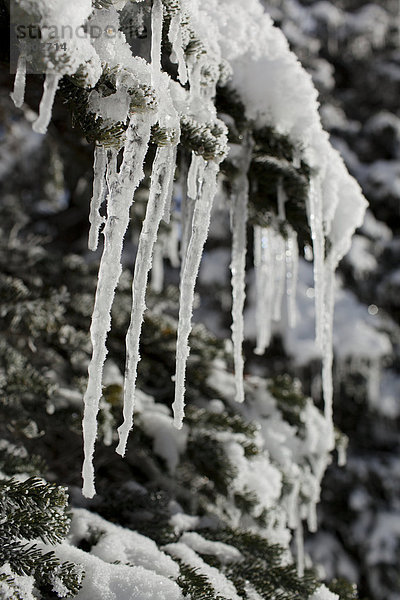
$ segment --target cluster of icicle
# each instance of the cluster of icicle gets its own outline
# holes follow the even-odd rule
[[[161,0],[153,0],[151,12],[151,63],[133,55],[123,34],[108,39],[72,40],[66,50],[74,59],[67,61],[47,61],[45,85],[38,119],[34,125],[36,131],[45,132],[50,120],[53,100],[60,78],[78,69],[85,74],[88,87],[94,87],[104,64],[116,73],[116,93],[104,99],[94,90],[90,98],[92,110],[103,118],[127,123],[123,149],[109,150],[99,144],[95,149],[93,194],[90,211],[89,249],[96,250],[101,230],[104,242],[90,332],[93,350],[84,402],[83,432],[84,436],[83,494],[88,497],[95,495],[93,461],[99,405],[102,394],[102,374],[107,353],[106,342],[111,323],[111,309],[121,270],[121,254],[135,192],[144,176],[143,168],[153,124],[170,132],[168,144],[158,147],[153,162],[147,208],[139,239],[133,279],[131,320],[126,338],[126,363],[124,389],[124,420],[119,429],[118,453],[124,455],[133,419],[140,336],[144,313],[146,288],[154,257],[157,268],[161,257],[156,244],[160,221],[170,222],[177,145],[180,137],[180,118],[185,115],[200,123],[218,123],[223,131],[218,158],[207,160],[193,152],[187,180],[187,195],[183,198],[180,248],[181,266],[179,315],[177,337],[174,412],[174,425],[180,429],[184,415],[185,372],[188,357],[195,284],[208,231],[220,162],[227,153],[227,141],[223,125],[218,121],[214,104],[215,91],[222,60],[232,63],[234,87],[239,91],[252,119],[258,96],[267,104],[265,113],[277,117],[275,125],[283,129],[279,119],[283,107],[294,113],[302,103],[283,96],[275,99],[273,85],[263,90],[258,77],[247,80],[261,50],[266,69],[271,68],[271,78],[292,70],[297,83],[306,77],[257,1],[251,0],[243,7],[240,0],[176,1],[170,19],[168,38],[172,51],[170,59],[177,64],[179,82],[174,82],[161,68],[162,33],[165,7]],[[323,378],[326,416],[333,440],[332,411],[332,332],[334,272],[363,213],[359,191],[337,156],[325,151],[330,143],[322,136],[312,87],[305,109],[312,113],[314,130],[305,118],[306,129],[315,133],[314,153],[318,155],[318,143],[325,152],[324,174],[313,178],[307,207],[313,242],[316,297],[316,322],[317,340],[323,356]],[[270,342],[272,321],[279,319],[286,288],[289,323],[294,326],[296,318],[295,298],[298,260],[297,234],[290,228],[285,239],[275,229],[256,226],[254,230],[254,249],[257,295],[257,353],[263,353]],[[232,328],[237,402],[244,401],[242,342],[245,295],[245,273],[248,185],[247,173],[251,159],[252,144],[250,135],[243,143],[238,163],[240,174],[234,181],[231,208],[232,240]],[[42,24],[71,20],[71,8],[77,25],[82,25],[88,19],[102,29],[119,30],[119,12],[115,7],[94,11],[89,0],[66,3],[61,0],[46,3]],[[339,195],[342,191],[345,203],[352,193],[358,198],[357,215],[342,228],[345,234],[341,240],[332,224],[338,213]],[[129,111],[129,88],[139,81],[154,91],[155,103],[149,110]],[[188,22],[204,44],[203,52],[185,55],[182,31]],[[22,47],[12,99],[20,106],[24,98],[26,58]],[[333,209],[325,210],[323,188],[330,177],[337,180]],[[278,187],[278,220],[285,220],[285,191],[281,181]],[[330,234],[330,252],[326,253],[325,242]],[[29,8],[30,0],[18,0],[19,4]],[[104,202],[106,206],[106,218],[99,212]],[[348,208],[340,207],[346,222]],[[277,60],[282,60],[282,68],[273,68]],[[120,0],[116,5],[120,10],[126,2]],[[176,242],[176,228],[171,227],[172,233]],[[284,90],[288,78],[278,88]],[[252,35],[248,35],[247,26],[252,27]],[[253,30],[257,26],[261,28],[258,35]],[[302,138],[298,131],[293,139]],[[153,277],[160,287],[156,272]],[[336,173],[331,163],[336,161]]]

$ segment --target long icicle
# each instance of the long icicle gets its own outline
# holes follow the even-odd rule
[[[184,265],[191,234],[194,209],[199,187],[201,184],[203,178],[205,163],[202,157],[192,152],[192,156],[187,178],[187,193],[182,202],[182,213],[181,224],[182,228],[181,241],[181,274],[183,273]]]
[[[39,108],[39,116],[33,124],[32,127],[35,132],[45,134],[51,119],[52,109],[55,96],[61,76],[56,73],[47,73],[45,79],[43,93]]]
[[[128,436],[133,424],[133,418],[136,380],[137,376],[137,367],[140,360],[139,347],[140,336],[144,313],[146,309],[145,299],[148,276],[151,267],[154,248],[161,219],[164,213],[166,200],[169,190],[170,180],[175,170],[174,157],[174,150],[171,146],[157,148],[152,170],[151,183],[145,218],[143,223],[139,241],[132,287],[132,293],[133,299],[132,304],[131,319],[126,338],[126,360],[124,394],[124,423],[118,428],[119,442],[116,452],[123,456],[125,453]]]
[[[18,58],[13,92],[10,95],[16,107],[21,108],[24,101],[26,81],[26,58],[25,53],[21,51]]]
[[[328,429],[329,446],[333,449],[334,445],[333,410],[333,331],[334,296],[335,268],[329,257],[325,264],[325,271],[324,276],[325,280],[324,289],[324,317],[322,337],[322,349],[323,353],[322,362],[322,383],[324,402],[324,413]]]
[[[299,256],[297,234],[293,229],[290,229],[286,243],[287,283],[287,301],[289,326],[293,328],[296,326],[297,315],[296,300],[296,294],[298,275],[298,266]]]
[[[160,76],[161,68],[161,49],[162,37],[163,15],[163,6],[161,0],[153,0],[153,3],[151,15],[151,55],[152,77],[152,85],[156,87]]]
[[[105,184],[105,176],[107,165],[107,150],[102,146],[96,146],[94,153],[94,165],[93,169],[94,173],[93,188],[93,193],[91,201],[89,218],[90,226],[88,244],[89,249],[93,251],[97,250],[98,244],[99,233],[101,226],[105,220],[100,214],[99,210],[102,203],[105,198],[106,187]]]
[[[256,284],[256,321],[257,335],[256,346],[254,353],[261,356],[265,351],[269,344],[271,336],[271,327],[273,303],[274,285],[274,280],[272,276],[272,246],[271,242],[272,238],[270,230],[256,225],[254,228],[254,264]]]
[[[318,178],[314,179],[312,178],[310,183],[309,204],[309,222],[312,236],[314,260],[314,274],[315,296],[316,341],[317,345],[322,351],[323,341],[324,317],[324,269],[325,247],[325,241],[323,228],[322,211],[321,184]]]
[[[285,247],[285,242],[282,236],[279,232],[273,230],[271,233],[271,239],[273,247],[273,266],[272,270],[274,279],[274,294],[272,314],[274,321],[280,321],[282,309],[282,302],[285,289],[286,272]]]
[[[207,236],[210,222],[211,210],[217,187],[217,176],[219,169],[219,165],[212,160],[205,164],[203,182],[199,190],[199,195],[195,207],[193,217],[192,232],[185,260],[180,286],[180,302],[177,341],[175,385],[175,397],[173,405],[174,419],[174,424],[179,430],[182,426],[184,411],[184,401],[186,366],[189,350],[188,341],[190,333],[194,298],[194,290],[204,246]]]
[[[244,387],[243,382],[244,362],[242,352],[244,333],[244,322],[243,313],[245,301],[245,287],[247,236],[248,204],[248,195],[249,187],[247,174],[251,158],[251,146],[247,144],[245,157],[241,165],[243,169],[237,178],[232,198],[231,213],[232,247],[231,271],[232,299],[232,337],[235,375],[236,393],[235,400],[241,404],[244,400]]]
[[[84,397],[83,435],[84,439],[83,488],[83,495],[90,498],[95,495],[93,460],[93,456],[97,431],[97,416],[102,390],[102,380],[103,366],[107,353],[106,340],[111,324],[111,308],[116,288],[121,272],[121,259],[123,240],[129,221],[129,215],[134,193],[144,175],[143,165],[150,137],[151,124],[147,118],[137,122],[132,119],[128,128],[123,160],[120,171],[115,177],[109,193],[107,207],[107,219],[104,230],[104,249],[100,264],[97,287],[90,331],[93,350],[88,370],[89,374],[87,387]]]
[[[174,188],[174,178],[176,166],[177,152],[177,144],[173,148],[173,154],[172,159],[173,171],[170,173],[168,189],[166,199],[165,205],[164,212],[162,219],[166,224],[169,224],[171,219],[172,203],[173,194]]]
[[[172,46],[171,61],[178,64],[178,78],[181,84],[184,85],[188,82],[188,77],[185,59],[185,56],[182,43],[181,26],[181,14],[180,11],[171,16],[170,26],[168,34],[168,38],[171,45]]]

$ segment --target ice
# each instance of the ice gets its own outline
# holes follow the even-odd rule
[[[161,240],[154,245],[153,259],[151,273],[151,289],[156,293],[161,293],[163,289],[164,281],[164,264],[163,257],[164,259],[163,243]]]
[[[26,79],[26,59],[25,55],[22,51],[18,58],[13,92],[11,93],[11,97],[16,107],[21,108],[24,102]]]
[[[97,416],[102,390],[102,378],[103,366],[107,353],[106,340],[111,324],[111,307],[121,271],[121,257],[123,240],[129,221],[129,214],[134,192],[144,175],[143,165],[150,137],[151,124],[148,119],[140,117],[131,121],[128,130],[124,155],[120,170],[113,178],[107,204],[107,218],[104,230],[104,248],[99,268],[98,281],[90,331],[92,346],[92,356],[88,370],[89,376],[84,401],[83,433],[84,439],[83,494],[89,498],[95,495],[93,466],[92,462],[97,431]]]
[[[281,318],[282,304],[285,288],[286,278],[286,254],[285,241],[280,233],[273,230],[271,234],[272,251],[273,255],[272,271],[271,275],[274,279],[273,288],[273,301],[272,316],[274,321],[280,321]]]
[[[123,456],[126,448],[127,438],[133,422],[134,401],[137,367],[140,359],[139,350],[139,342],[144,313],[146,309],[145,299],[148,276],[151,267],[154,247],[156,242],[159,225],[164,212],[166,199],[169,189],[169,182],[176,165],[173,162],[174,152],[171,146],[157,148],[156,155],[153,163],[150,188],[145,217],[140,234],[132,286],[132,304],[131,319],[126,338],[126,361],[124,391],[124,421],[119,430],[120,441],[116,451]]]
[[[188,341],[191,329],[191,324],[194,296],[194,290],[204,245],[206,240],[209,227],[212,204],[216,191],[216,180],[219,169],[217,162],[209,161],[204,166],[203,182],[199,187],[198,196],[194,209],[192,231],[187,251],[184,260],[184,265],[180,285],[180,297],[176,357],[175,392],[175,397],[173,405],[174,417],[174,423],[177,428],[181,428],[184,415],[184,401],[185,385],[186,363],[189,353]]]
[[[158,123],[167,129],[179,131],[178,113],[208,127],[216,121],[215,91],[222,64],[228,64],[232,72],[231,86],[244,106],[244,117],[257,128],[270,127],[289,138],[296,149],[293,163],[298,167],[304,160],[313,172],[308,208],[314,251],[317,344],[323,357],[323,381],[326,421],[318,427],[329,427],[326,444],[333,445],[332,408],[332,329],[334,272],[343,255],[348,251],[354,230],[362,223],[365,203],[359,187],[349,175],[342,160],[330,145],[328,136],[323,132],[318,112],[317,92],[279,29],[274,26],[258,0],[188,0],[178,3],[169,23],[168,38],[172,49],[171,58],[178,66],[178,81],[172,80],[161,68],[163,5],[161,0],[154,0],[152,7],[151,63],[133,54],[124,35],[79,40],[67,45],[67,50],[53,66],[45,55],[47,70],[39,117],[33,126],[36,131],[44,132],[50,120],[54,97],[60,77],[84,67],[86,84],[93,89],[105,63],[116,72],[116,93],[104,97],[92,90],[89,104],[107,124],[129,120],[121,168],[117,169],[117,152],[96,148],[94,166],[94,188],[90,214],[89,248],[95,249],[104,219],[100,214],[101,202],[107,194],[107,216],[103,233],[105,239],[91,328],[93,351],[85,400],[84,431],[85,460],[83,470],[85,495],[94,495],[92,458],[97,431],[96,420],[101,392],[103,364],[107,353],[106,341],[111,322],[110,312],[121,269],[121,253],[133,195],[143,175],[143,164],[152,125]],[[208,228],[218,166],[193,153],[181,213],[181,291],[176,366],[175,425],[182,426],[185,376],[195,283]],[[257,310],[257,353],[263,353],[271,339],[272,322],[280,318],[285,287],[289,325],[295,326],[296,317],[296,286],[298,262],[296,233],[289,229],[285,241],[277,231],[285,218],[285,187],[281,178],[277,191],[278,215],[268,228],[255,226],[254,234]],[[152,186],[155,202],[164,202],[152,225],[152,243],[141,239],[148,257],[138,266],[139,288],[133,288],[134,295],[140,292],[143,301],[133,315],[133,363],[139,360],[138,345],[151,255],[155,253],[152,281],[156,289],[161,289],[162,252],[166,251],[173,265],[178,265],[177,248],[179,228],[172,218],[167,248],[163,239],[156,241],[160,217],[169,223],[173,188],[173,168],[167,178],[163,170],[161,192],[156,185]],[[240,222],[239,216],[247,213],[244,197],[238,195],[232,208],[233,234],[232,276],[233,296],[233,329],[237,398],[242,401],[243,364],[241,350],[243,324],[241,315],[244,299],[245,218]],[[91,23],[103,31],[106,27],[119,28],[119,11],[126,3],[121,0],[104,10],[93,9],[90,0],[78,4],[56,1],[39,3],[38,13],[42,26],[70,24],[80,28],[90,15]],[[149,106],[131,115],[131,82],[149,90]],[[24,65],[22,57],[18,66],[13,98],[17,105],[23,98]],[[201,52],[183,53],[189,30],[201,40]],[[125,389],[125,398],[133,412],[133,394]],[[126,441],[132,416],[125,415]],[[135,366],[131,373],[127,367],[126,381],[137,371]],[[314,464],[312,477],[320,470]],[[130,389],[134,391],[136,373]],[[177,149],[162,149],[165,154]]]
[[[202,157],[192,152],[192,156],[187,179],[187,192],[182,201],[182,211],[181,220],[182,230],[180,255],[181,253],[181,273],[182,275],[192,228],[192,224],[195,202],[198,195],[198,191],[201,187],[205,168],[205,163]]]
[[[323,322],[322,343],[322,383],[324,403],[324,412],[328,427],[327,435],[330,442],[331,449],[334,449],[333,411],[333,378],[332,374],[333,362],[333,320],[334,300],[335,270],[329,260],[325,266],[323,275],[325,280],[324,288],[325,296],[323,300],[322,315]]]
[[[179,249],[179,241],[180,229],[179,224],[174,217],[170,223],[170,229],[167,240],[167,256],[173,268],[178,268],[180,264]]]
[[[254,264],[256,283],[256,324],[257,334],[256,347],[254,351],[257,354],[262,355],[269,344],[271,336],[271,330],[273,287],[271,274],[272,268],[271,243],[270,230],[256,225],[254,228]]]
[[[157,85],[161,68],[161,44],[162,38],[163,16],[163,6],[161,0],[153,0],[151,16],[151,55],[152,77],[152,83],[155,87]]]
[[[314,269],[315,299],[316,323],[315,321],[316,331],[316,343],[322,351],[323,343],[324,315],[324,267],[325,245],[325,240],[323,228],[322,207],[322,200],[320,192],[321,182],[317,179],[313,178],[310,183],[310,188],[308,202],[308,216],[313,245]]]
[[[171,217],[172,203],[174,187],[174,178],[176,165],[177,151],[177,144],[173,148],[173,152],[172,163],[174,167],[170,174],[168,189],[163,217],[163,221],[168,224],[170,223]]]
[[[283,221],[287,220],[286,219],[285,206],[287,199],[286,193],[283,185],[282,178],[280,178],[278,183],[277,190],[278,213],[278,217]]]
[[[281,234],[272,227],[265,228],[254,226],[254,263],[256,279],[256,319],[257,333],[256,354],[263,354],[270,343],[272,328],[272,320],[279,321],[281,317],[282,303],[287,276],[286,244]]]
[[[34,131],[38,133],[45,134],[51,119],[53,105],[55,96],[61,76],[56,73],[52,73],[48,72],[45,77],[44,88],[42,97],[39,108],[39,116],[33,124],[32,126]]]
[[[288,315],[289,327],[296,327],[297,313],[296,297],[298,274],[299,251],[298,248],[297,233],[292,229],[290,229],[286,243],[286,279],[287,299]]]
[[[234,364],[236,384],[236,402],[244,402],[243,372],[244,364],[242,352],[244,333],[244,324],[243,313],[245,301],[245,286],[246,264],[248,207],[248,181],[247,172],[251,155],[251,148],[247,148],[247,155],[239,175],[234,183],[234,189],[231,202],[232,258],[230,267],[232,275],[231,279],[232,291],[232,333]]]
[[[174,14],[171,18],[170,26],[168,34],[168,38],[171,45],[172,46],[171,61],[178,64],[178,78],[181,84],[186,85],[188,78],[184,52],[182,43],[181,24],[181,15],[180,11]]]
[[[100,214],[100,207],[105,198],[106,189],[105,180],[105,176],[107,168],[107,152],[103,146],[96,146],[94,153],[94,170],[93,193],[90,208],[89,220],[90,224],[88,247],[93,251],[97,250],[99,233],[101,227],[105,220]]]
[[[381,372],[381,361],[379,356],[378,358],[371,360],[368,366],[367,387],[368,399],[372,407],[379,404],[380,394]]]
[[[297,571],[299,578],[304,576],[305,565],[304,546],[304,536],[302,520],[299,515],[297,526],[295,531],[295,535],[297,556]]]

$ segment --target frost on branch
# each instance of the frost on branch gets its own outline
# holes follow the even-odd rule
[[[263,353],[270,342],[273,322],[279,320],[286,303],[290,325],[296,324],[296,285],[298,266],[298,243],[310,235],[313,244],[316,297],[316,336],[323,358],[323,383],[328,437],[333,448],[332,405],[332,331],[334,279],[336,266],[348,249],[354,229],[361,224],[366,202],[321,127],[316,94],[310,79],[288,47],[286,39],[266,15],[259,0],[208,0],[121,2],[65,2],[42,2],[34,16],[41,28],[72,22],[76,27],[95,26],[104,34],[93,39],[85,36],[70,40],[55,56],[43,53],[36,57],[46,75],[39,117],[33,127],[44,133],[50,120],[52,102],[58,86],[89,141],[96,141],[93,196],[90,211],[89,248],[96,249],[100,230],[104,238],[91,330],[93,351],[85,396],[84,433],[84,494],[91,497],[95,492],[92,460],[97,432],[96,420],[102,391],[103,364],[107,354],[106,342],[111,323],[110,313],[121,270],[121,255],[134,195],[144,175],[144,166],[149,144],[156,145],[146,215],[142,227],[134,272],[132,314],[126,341],[127,352],[124,401],[124,421],[117,450],[123,455],[132,423],[141,325],[146,307],[144,297],[154,255],[156,271],[151,280],[160,289],[160,250],[157,239],[161,218],[169,224],[176,157],[180,158],[180,177],[187,170],[186,193],[182,201],[180,249],[181,264],[180,301],[176,356],[174,425],[183,426],[185,382],[195,285],[208,230],[213,200],[221,180],[220,164],[230,164],[238,171],[231,181],[233,322],[232,329],[234,351],[236,400],[244,400],[242,344],[247,217],[254,227],[254,254],[257,294],[257,353]],[[131,15],[140,30],[145,13],[150,17],[151,40],[131,45],[121,30],[125,14]],[[24,91],[25,50],[22,46],[13,99],[20,106]],[[177,229],[171,221],[168,251],[177,265]],[[15,3],[27,17],[32,18],[32,1],[19,0]],[[225,99],[216,110],[218,97]],[[300,520],[293,512],[293,524]],[[248,147],[248,134],[254,142]]]

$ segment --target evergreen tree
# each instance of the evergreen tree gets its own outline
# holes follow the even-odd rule
[[[29,77],[23,106],[21,82],[12,93],[22,112],[2,100],[9,135],[5,143],[1,229],[3,343],[0,349],[3,437],[8,466],[3,466],[4,512],[10,524],[4,535],[13,552],[2,550],[3,584],[18,589],[18,576],[34,576],[29,585],[39,597],[105,598],[112,592],[117,600],[128,598],[299,598],[318,600],[355,597],[354,586],[335,580],[329,593],[302,557],[302,520],[314,528],[321,479],[332,449],[327,419],[302,392],[299,382],[275,369],[273,343],[267,378],[246,377],[244,405],[233,402],[238,390],[238,352],[232,356],[228,345],[200,325],[193,326],[186,372],[186,415],[182,430],[174,429],[170,406],[174,394],[175,348],[182,321],[178,305],[176,257],[177,209],[161,225],[153,257],[152,289],[148,290],[140,343],[134,425],[124,462],[112,451],[124,401],[125,336],[131,315],[131,259],[139,243],[138,255],[144,260],[146,237],[141,255],[141,225],[153,194],[156,205],[169,174],[160,156],[170,160],[175,147],[178,156],[174,200],[178,208],[192,158],[190,189],[204,168],[212,188],[211,170],[221,163],[221,200],[238,204],[249,180],[249,222],[256,235],[270,231],[277,248],[298,241],[301,249],[308,248],[314,235],[305,211],[315,168],[293,136],[267,125],[258,126],[247,114],[245,100],[229,81],[229,64],[211,60],[207,43],[179,2],[95,2],[69,18],[85,20],[94,8],[89,23],[120,27],[130,43],[134,63],[125,62],[122,45],[119,64],[110,54],[108,62],[97,60],[108,49],[92,44],[58,49],[53,56],[43,55],[43,46],[33,58],[47,76],[40,114],[33,127],[41,133],[48,127],[51,94],[57,89],[51,124],[45,137],[31,132],[32,107],[37,108],[41,82],[36,74]],[[114,303],[101,389],[95,462],[97,495],[90,502],[80,495],[82,396],[85,392],[92,351],[89,328],[97,279],[97,266],[84,248],[91,183],[92,152],[95,144],[95,181],[90,217],[92,250],[104,220],[98,209],[108,187],[115,190],[120,204],[126,202],[116,154],[126,155],[134,145],[137,161],[145,136],[151,140],[141,175],[134,169],[127,174],[133,188],[142,180],[132,209],[133,235],[126,240],[122,274]],[[205,58],[198,74],[204,105],[177,115],[174,108],[166,118],[159,106],[171,99],[184,107],[186,64],[192,67],[190,89],[196,87],[195,68]],[[67,539],[50,553],[49,545],[60,542],[68,530],[65,516],[55,528],[47,506],[64,508],[65,496],[59,488],[28,476],[38,471],[51,481],[70,486],[73,522]],[[11,2],[23,23],[48,24],[55,15],[32,10],[31,2]],[[162,38],[161,65],[171,84],[144,61],[157,65],[157,30]],[[190,229],[182,217],[181,249],[190,249]],[[164,253],[169,259],[164,286],[157,271]],[[104,233],[110,246],[116,233],[110,215]],[[25,523],[25,497],[29,497],[34,518]],[[22,43],[17,77],[23,78],[24,47]],[[346,439],[335,430],[335,442],[340,453]],[[38,537],[43,541],[30,551],[24,543]],[[180,212],[187,217],[194,207],[186,200]],[[290,547],[291,529],[296,531],[297,550]],[[334,246],[334,239],[327,239],[327,257]],[[17,566],[23,552],[27,567]],[[132,114],[138,127],[132,134]],[[26,451],[22,467],[17,457]],[[93,397],[86,390],[87,408]],[[86,573],[83,581],[76,563]],[[164,23],[156,18],[160,7]],[[206,96],[215,86],[215,98]],[[100,168],[107,163],[106,179]],[[47,67],[49,58],[57,74]],[[97,333],[92,324],[92,342]]]

